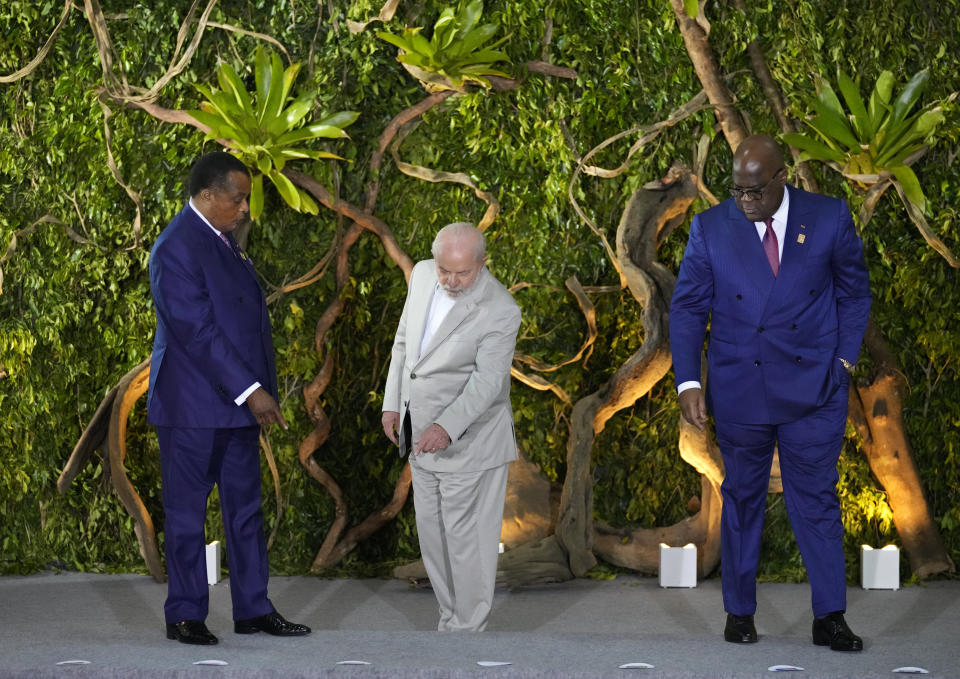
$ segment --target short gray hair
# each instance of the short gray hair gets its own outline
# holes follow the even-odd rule
[[[477,261],[480,262],[485,258],[485,239],[483,233],[470,222],[457,222],[446,225],[439,230],[431,246],[431,251],[434,258],[436,258],[441,254],[443,246],[449,239],[453,239],[458,240],[468,238],[472,239],[474,252]]]

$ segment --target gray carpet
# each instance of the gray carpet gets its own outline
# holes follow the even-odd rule
[[[788,664],[806,668],[785,676],[826,678],[918,676],[892,673],[899,666],[920,666],[930,671],[929,677],[960,677],[960,582],[934,582],[897,591],[849,590],[849,623],[865,639],[866,651],[856,654],[838,653],[810,644],[809,588],[805,585],[760,584],[757,623],[761,642],[747,647],[724,643],[721,634],[724,621],[718,580],[710,579],[694,589],[661,589],[653,578],[620,577],[612,581],[585,580],[513,591],[498,590],[488,632],[480,634],[439,634],[434,631],[437,615],[432,592],[389,580],[327,580],[303,577],[271,579],[271,599],[287,618],[313,626],[313,635],[294,639],[232,634],[228,581],[211,588],[210,629],[222,639],[217,647],[191,647],[164,639],[162,611],[165,587],[142,575],[45,574],[0,578],[0,677],[113,677],[135,679],[210,676],[224,679],[342,677],[350,679],[411,678],[665,677],[670,679],[772,677],[771,665]],[[654,669],[618,670],[627,662],[646,662]],[[193,662],[206,659],[226,660],[227,666],[193,666]],[[59,660],[88,659],[89,665],[57,666]],[[477,661],[506,661],[508,666],[483,668]],[[365,660],[370,666],[336,665],[343,660]]]

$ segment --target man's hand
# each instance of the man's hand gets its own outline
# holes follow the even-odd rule
[[[393,411],[384,411],[382,415],[382,423],[383,431],[391,442],[396,445],[399,445],[397,434],[400,424],[400,413]]]
[[[416,443],[413,452],[414,456],[422,453],[435,453],[446,448],[450,444],[451,439],[445,430],[439,425],[434,423],[427,428]]]
[[[279,424],[286,430],[288,426],[283,416],[275,399],[263,388],[259,387],[252,393],[248,397],[245,403],[261,427],[268,427],[275,423]]]
[[[704,395],[702,389],[698,388],[689,388],[680,393],[678,397],[682,415],[685,420],[699,430],[703,431],[707,421],[707,415]]]

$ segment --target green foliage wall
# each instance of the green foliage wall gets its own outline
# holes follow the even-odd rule
[[[0,573],[28,572],[50,566],[96,571],[144,571],[130,521],[97,464],[84,470],[66,495],[56,493],[56,480],[76,440],[108,390],[151,351],[154,322],[147,275],[148,248],[185,199],[185,178],[194,157],[213,149],[194,128],[158,122],[143,112],[111,105],[112,148],[123,180],[143,197],[142,234],[134,234],[135,206],[108,170],[103,111],[95,96],[104,79],[90,27],[75,10],[44,62],[28,77],[0,87],[0,258],[14,234],[50,214],[59,223],[39,222],[3,263],[0,331]],[[577,352],[587,327],[563,281],[574,274],[583,285],[614,285],[618,280],[597,239],[573,211],[565,193],[578,157],[618,131],[662,119],[700,90],[668,3],[660,0],[490,0],[485,14],[513,35],[504,47],[515,64],[539,58],[577,69],[576,81],[511,71],[525,82],[513,91],[455,97],[427,113],[399,149],[403,160],[441,170],[466,172],[501,201],[502,213],[488,232],[491,268],[505,284],[530,283],[516,294],[524,316],[518,348],[547,362],[559,362]],[[813,73],[833,77],[838,66],[870,83],[886,67],[903,79],[926,65],[933,70],[930,98],[948,95],[960,66],[960,2],[858,2],[750,2],[746,17],[725,3],[707,3],[713,47],[755,131],[776,132],[775,123],[748,68],[745,45],[757,37],[796,117],[814,90]],[[925,488],[952,558],[960,561],[960,367],[960,292],[956,272],[922,242],[897,201],[884,199],[864,235],[878,322],[895,347],[910,386],[905,414]],[[362,205],[370,156],[387,121],[426,95],[395,60],[395,49],[375,37],[376,23],[357,35],[347,31],[346,19],[367,20],[381,9],[373,0],[318,5],[287,0],[248,0],[217,5],[210,20],[274,36],[305,66],[299,85],[317,88],[317,116],[336,110],[362,111],[349,140],[329,147],[352,162],[302,166],[353,203]],[[326,339],[339,364],[322,402],[334,429],[316,459],[343,486],[354,522],[386,503],[402,466],[379,428],[380,399],[392,337],[405,292],[403,276],[369,234],[352,249],[348,307]],[[277,573],[305,573],[333,518],[333,503],[297,463],[297,444],[310,429],[300,390],[320,369],[313,328],[335,292],[330,273],[317,283],[282,296],[271,308],[284,412],[292,429],[270,435],[281,475],[282,509],[279,518],[268,473],[263,477],[267,528],[280,521],[270,563]],[[699,477],[677,455],[678,409],[670,375],[631,408],[615,416],[597,441],[594,454],[595,516],[611,524],[665,525],[685,517],[688,498],[699,493]],[[576,189],[578,200],[611,239],[631,191],[664,173],[674,160],[692,163],[694,145],[703,133],[713,138],[703,179],[715,195],[725,195],[731,154],[708,110],[664,133],[633,159],[621,179],[584,178]],[[395,232],[402,247],[416,260],[427,256],[434,231],[447,222],[480,218],[486,206],[469,190],[453,184],[428,184],[403,175],[386,160],[375,211]],[[326,209],[317,217],[296,214],[269,191],[263,217],[252,230],[248,249],[270,291],[313,267],[348,224]],[[127,81],[148,88],[167,68],[188,2],[132,3],[104,0],[103,8]],[[590,359],[550,376],[576,399],[598,388],[642,342],[640,310],[628,292],[594,294],[600,333]],[[895,540],[890,511],[850,433],[841,463],[840,483],[852,575],[859,544]],[[569,410],[552,395],[513,384],[519,444],[555,483],[563,483]],[[953,161],[960,148],[960,117],[949,110],[945,140],[916,167],[931,205],[931,223],[949,247],[960,252],[960,182]],[[185,72],[166,86],[158,103],[169,108],[195,108],[199,100],[190,82],[211,82],[219,59],[249,73],[257,39],[211,27]],[[31,60],[57,23],[61,2],[9,0],[0,9],[0,74],[12,73]],[[347,573],[373,573],[418,554],[411,507],[344,561]],[[140,401],[131,418],[127,467],[162,536],[158,451]],[[804,577],[779,496],[771,498],[762,577]],[[443,2],[402,3],[391,28],[434,23]],[[686,241],[684,226],[661,249],[661,260],[676,270]],[[823,191],[856,199],[837,175],[817,167]],[[607,148],[594,161],[608,168],[619,164],[633,138]],[[208,535],[223,536],[213,511]],[[553,36],[545,55],[542,41],[549,24]]]

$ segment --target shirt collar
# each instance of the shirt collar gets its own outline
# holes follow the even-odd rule
[[[213,226],[197,207],[193,201],[192,196],[188,203],[190,207],[200,218],[218,237],[222,237],[224,235],[220,231]]]
[[[780,205],[771,217],[775,222],[779,223],[786,224],[789,208],[789,189],[785,186],[784,188],[783,197]],[[764,225],[761,221],[758,225]]]

